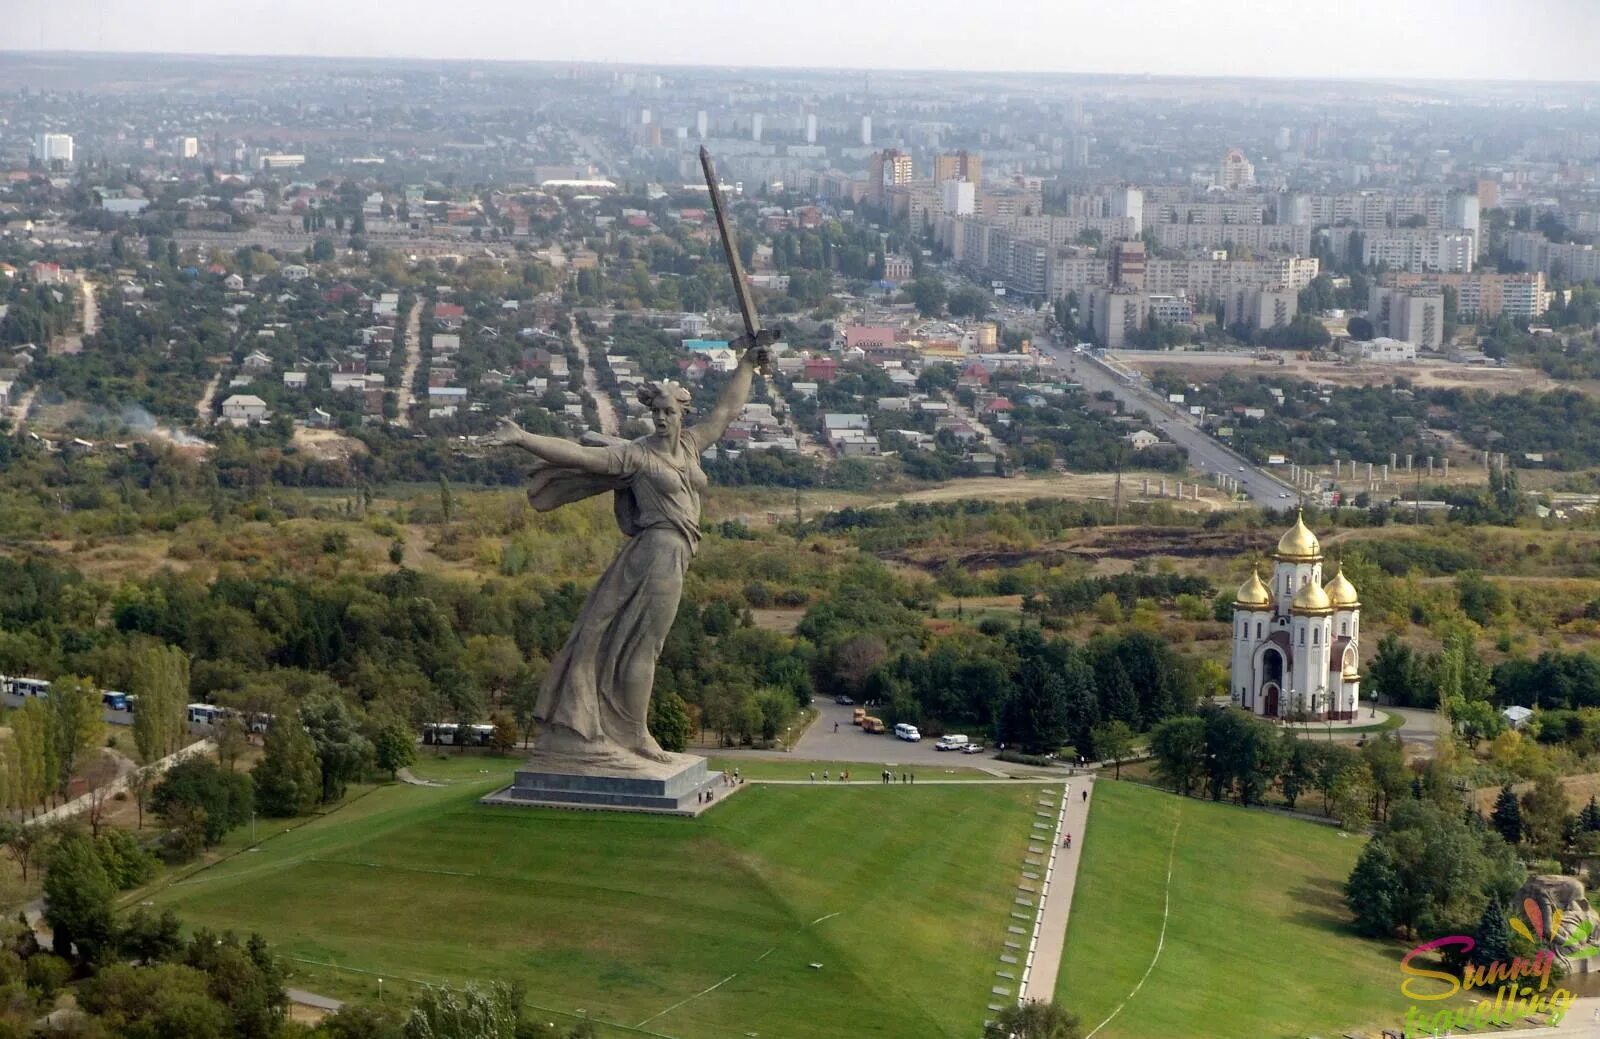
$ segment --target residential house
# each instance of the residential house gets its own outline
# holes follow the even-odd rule
[[[307,383],[307,373],[303,371],[291,371],[283,373],[282,379],[285,389],[298,390],[306,389]]]
[[[237,426],[247,426],[263,421],[267,415],[267,408],[265,402],[257,396],[245,394],[235,394],[224,400],[221,407],[222,420]]]
[[[265,374],[271,372],[274,366],[272,358],[264,352],[259,350],[254,350],[245,357],[241,365],[241,370],[248,374],[255,375]]]

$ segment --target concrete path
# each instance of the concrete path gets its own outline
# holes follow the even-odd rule
[[[129,766],[115,778],[97,788],[54,808],[22,821],[23,826],[39,825],[81,814],[117,795],[128,790],[132,777],[141,770],[129,761]],[[193,756],[213,753],[217,747],[211,739],[202,739],[145,767],[153,774],[160,775],[176,764]]]
[[[1068,784],[1065,803],[1044,875],[1047,885],[1038,916],[1037,942],[1020,996],[1022,1000],[1053,1000],[1062,957],[1081,850],[1087,835],[1087,819],[1092,801],[1093,775],[1079,775]],[[1062,847],[1062,838],[1071,834],[1072,847]]]
[[[336,1012],[344,1006],[343,1001],[296,988],[286,988],[285,993],[291,1003],[331,1013]]]
[[[423,779],[414,775],[409,767],[403,767],[396,771],[396,777],[400,782],[410,785],[425,787],[443,787],[449,784],[438,781]]]

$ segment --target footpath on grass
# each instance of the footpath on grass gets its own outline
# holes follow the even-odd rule
[[[1065,803],[1048,863],[1047,874],[1050,879],[1038,911],[1037,943],[1019,1000],[1054,1000],[1082,846],[1088,837],[1087,820],[1093,797],[1093,774],[1083,774],[1073,778],[1066,790]],[[1068,835],[1072,840],[1070,847],[1062,843]]]

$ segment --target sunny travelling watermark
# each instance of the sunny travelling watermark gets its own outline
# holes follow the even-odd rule
[[[1477,946],[1475,939],[1464,934],[1438,938],[1411,949],[1401,960],[1402,992],[1409,1001],[1401,1034],[1406,1037],[1439,1036],[1461,1031],[1509,1025],[1529,1016],[1544,1014],[1549,1025],[1557,1026],[1576,1000],[1576,993],[1558,984],[1551,986],[1558,953],[1570,961],[1600,954],[1600,947],[1584,944],[1594,929],[1594,920],[1584,920],[1568,937],[1560,937],[1562,910],[1554,909],[1547,927],[1541,909],[1531,898],[1523,903],[1528,922],[1514,916],[1507,920],[1511,929],[1536,947],[1532,954],[1484,963],[1467,963],[1460,975],[1424,966],[1417,960],[1451,948],[1466,958]],[[1464,991],[1485,993],[1475,1004],[1429,1008]]]

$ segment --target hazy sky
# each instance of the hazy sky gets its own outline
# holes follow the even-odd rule
[[[866,0],[405,0],[2,0],[0,50],[24,49],[598,61],[632,63],[1034,70],[1063,72],[1402,78],[1595,80],[1593,53],[1600,40],[1600,0],[1050,0]]]

